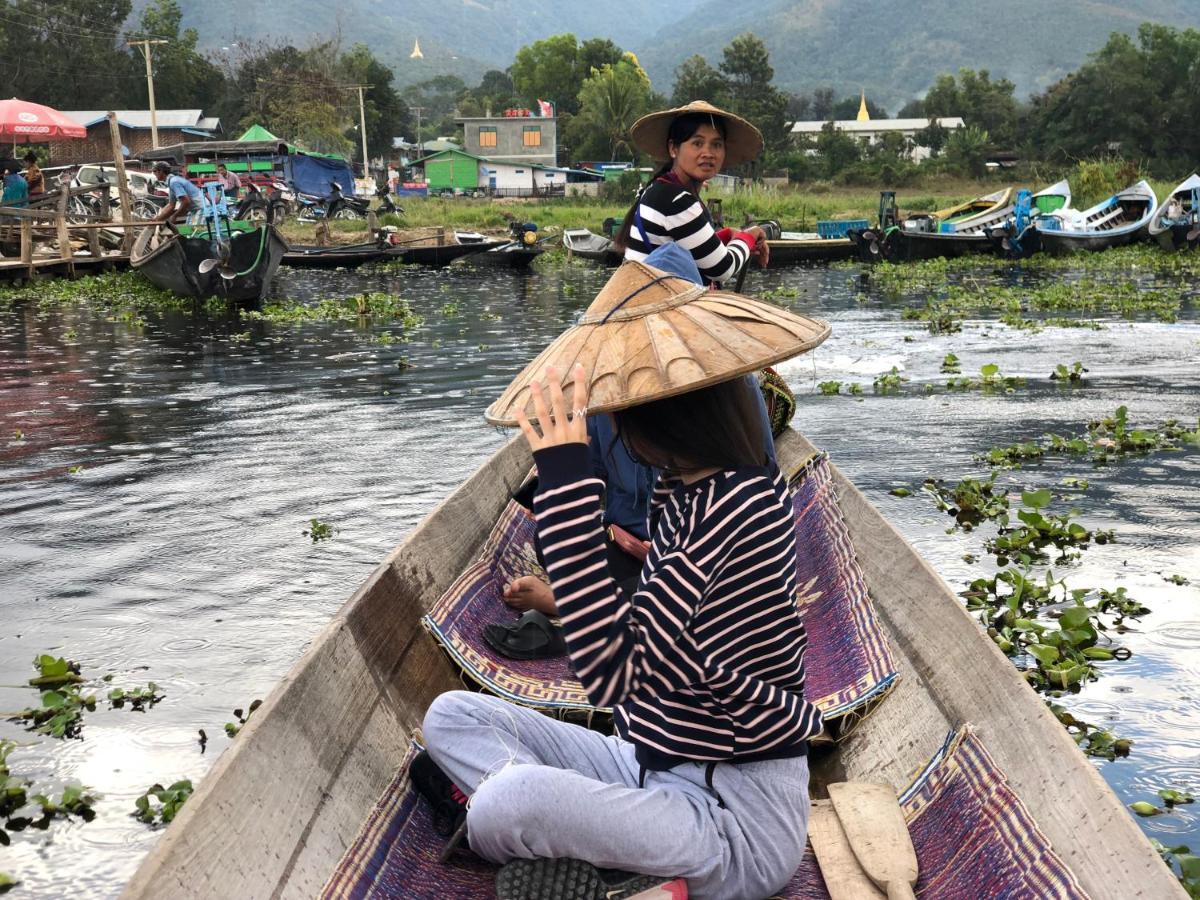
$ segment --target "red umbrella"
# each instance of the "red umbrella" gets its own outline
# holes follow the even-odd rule
[[[63,114],[51,108],[12,97],[8,100],[0,100],[0,138],[16,143],[42,142],[59,138],[86,138],[86,129]]]

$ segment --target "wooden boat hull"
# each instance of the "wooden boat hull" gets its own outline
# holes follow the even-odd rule
[[[510,243],[479,253],[472,255],[465,261],[465,265],[475,266],[520,269],[528,268],[536,258],[546,251],[540,246],[536,245],[530,246],[514,245]]]
[[[387,248],[372,242],[345,246],[291,245],[288,252],[283,257],[282,264],[296,268],[332,269],[337,268],[353,268],[386,258]]]
[[[563,235],[563,245],[570,256],[576,257],[612,266],[619,265],[623,259],[623,253],[615,249],[611,240],[605,237],[593,233],[586,229],[567,229]]]
[[[385,254],[384,259],[401,263],[427,266],[435,268],[445,267],[460,258],[484,254],[494,248],[501,246],[505,242],[497,241],[483,241],[476,243],[453,243],[406,246],[401,245],[390,248]]]
[[[794,240],[785,238],[767,240],[770,251],[769,267],[773,267],[815,262],[826,262],[853,258],[856,252],[854,243],[848,238],[818,238]]]
[[[1097,205],[1082,211],[1064,209],[1054,214],[1040,217],[1033,224],[1040,233],[1042,250],[1059,255],[1085,251],[1098,251],[1139,241],[1144,237],[1158,207],[1157,197],[1146,181],[1141,181]]]
[[[893,261],[910,261],[940,258],[952,258],[981,253],[985,254],[994,252],[993,244],[988,234],[947,234],[920,232],[908,232],[902,229],[897,229],[889,235],[884,252],[886,258]]]
[[[250,231],[233,233],[230,238],[230,253],[228,264],[238,275],[232,280],[223,279],[215,268],[206,273],[199,272],[200,263],[214,255],[209,239],[198,237],[185,237],[173,234],[163,238],[161,231],[151,228],[144,230],[136,239],[129,264],[157,286],[182,296],[198,299],[222,297],[239,302],[258,302],[265,298],[272,278],[289,247],[273,226],[263,225]]]
[[[245,726],[150,853],[124,891],[126,900],[222,897],[315,897],[396,772],[429,703],[441,692],[462,687],[458,672],[417,620],[471,562],[511,494],[528,473],[532,459],[518,435],[438,507],[374,571]],[[893,691],[830,756],[814,759],[814,787],[830,779],[882,780],[901,786],[938,751],[948,730],[971,721],[1033,820],[1092,898],[1183,898],[1183,892],[1133,820],[1053,715],[961,605],[957,597],[852,484],[834,468],[834,488],[883,627],[896,657],[900,679]],[[811,444],[790,430],[776,442],[780,464],[786,469],[812,452]]]
[[[1165,250],[1175,251],[1195,248],[1200,241],[1200,175],[1195,173],[1175,188],[1155,213],[1148,226],[1148,235]]]

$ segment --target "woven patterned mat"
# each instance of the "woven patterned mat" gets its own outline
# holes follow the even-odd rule
[[[798,599],[810,640],[805,659],[808,695],[829,721],[840,719],[841,735],[893,686],[896,675],[891,652],[881,630],[832,487],[832,473],[824,454],[810,459],[791,476],[798,548]],[[511,501],[490,535],[477,561],[462,574],[422,621],[472,683],[514,702],[548,710],[593,710],[567,659],[515,661],[494,652],[481,637],[484,624],[513,622],[517,614],[502,603],[502,586],[518,575],[542,574],[534,549],[535,525],[530,513]]]
[[[1010,900],[1087,900],[1084,893],[1008,786],[1007,780],[974,733],[966,728],[950,735],[943,747],[900,798],[917,853],[920,870],[917,894],[922,900],[957,900],[986,897]],[[398,776],[388,787],[322,892],[322,900],[359,900],[377,898],[470,900],[494,897],[495,868],[461,849],[444,865],[437,860],[444,841],[432,831],[427,805],[412,792],[406,773],[411,751]],[[810,847],[794,877],[779,897],[783,900],[825,900],[829,897]]]

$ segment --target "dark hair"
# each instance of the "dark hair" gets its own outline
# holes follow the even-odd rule
[[[152,170],[153,171],[165,170],[169,172],[171,168],[170,163],[164,160],[159,160],[154,163]]]
[[[726,137],[725,119],[702,113],[687,113],[674,117],[668,130],[668,144],[681,145],[693,136],[702,125],[714,126],[720,133],[722,138]],[[623,252],[627,247],[629,236],[634,223],[636,210],[641,200],[643,188],[636,196],[613,240],[615,248]],[[659,178],[671,171],[674,161],[669,157],[651,177],[647,185],[652,184]]]
[[[36,152],[30,150],[23,157],[26,161],[36,163],[38,158]]]
[[[223,162],[221,162],[217,164],[217,168],[219,169],[223,168],[227,169],[227,165]]]
[[[675,472],[712,467],[727,468],[764,465],[766,459],[766,439],[757,401],[752,392],[757,389],[745,375],[734,379],[672,397],[613,412],[615,430],[636,462]]]

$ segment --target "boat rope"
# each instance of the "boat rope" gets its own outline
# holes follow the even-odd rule
[[[250,267],[243,271],[236,273],[236,277],[244,276],[253,272],[257,267],[262,258],[263,253],[267,240],[267,235],[269,230],[269,226],[263,226],[260,230],[260,243],[256,257]]]

